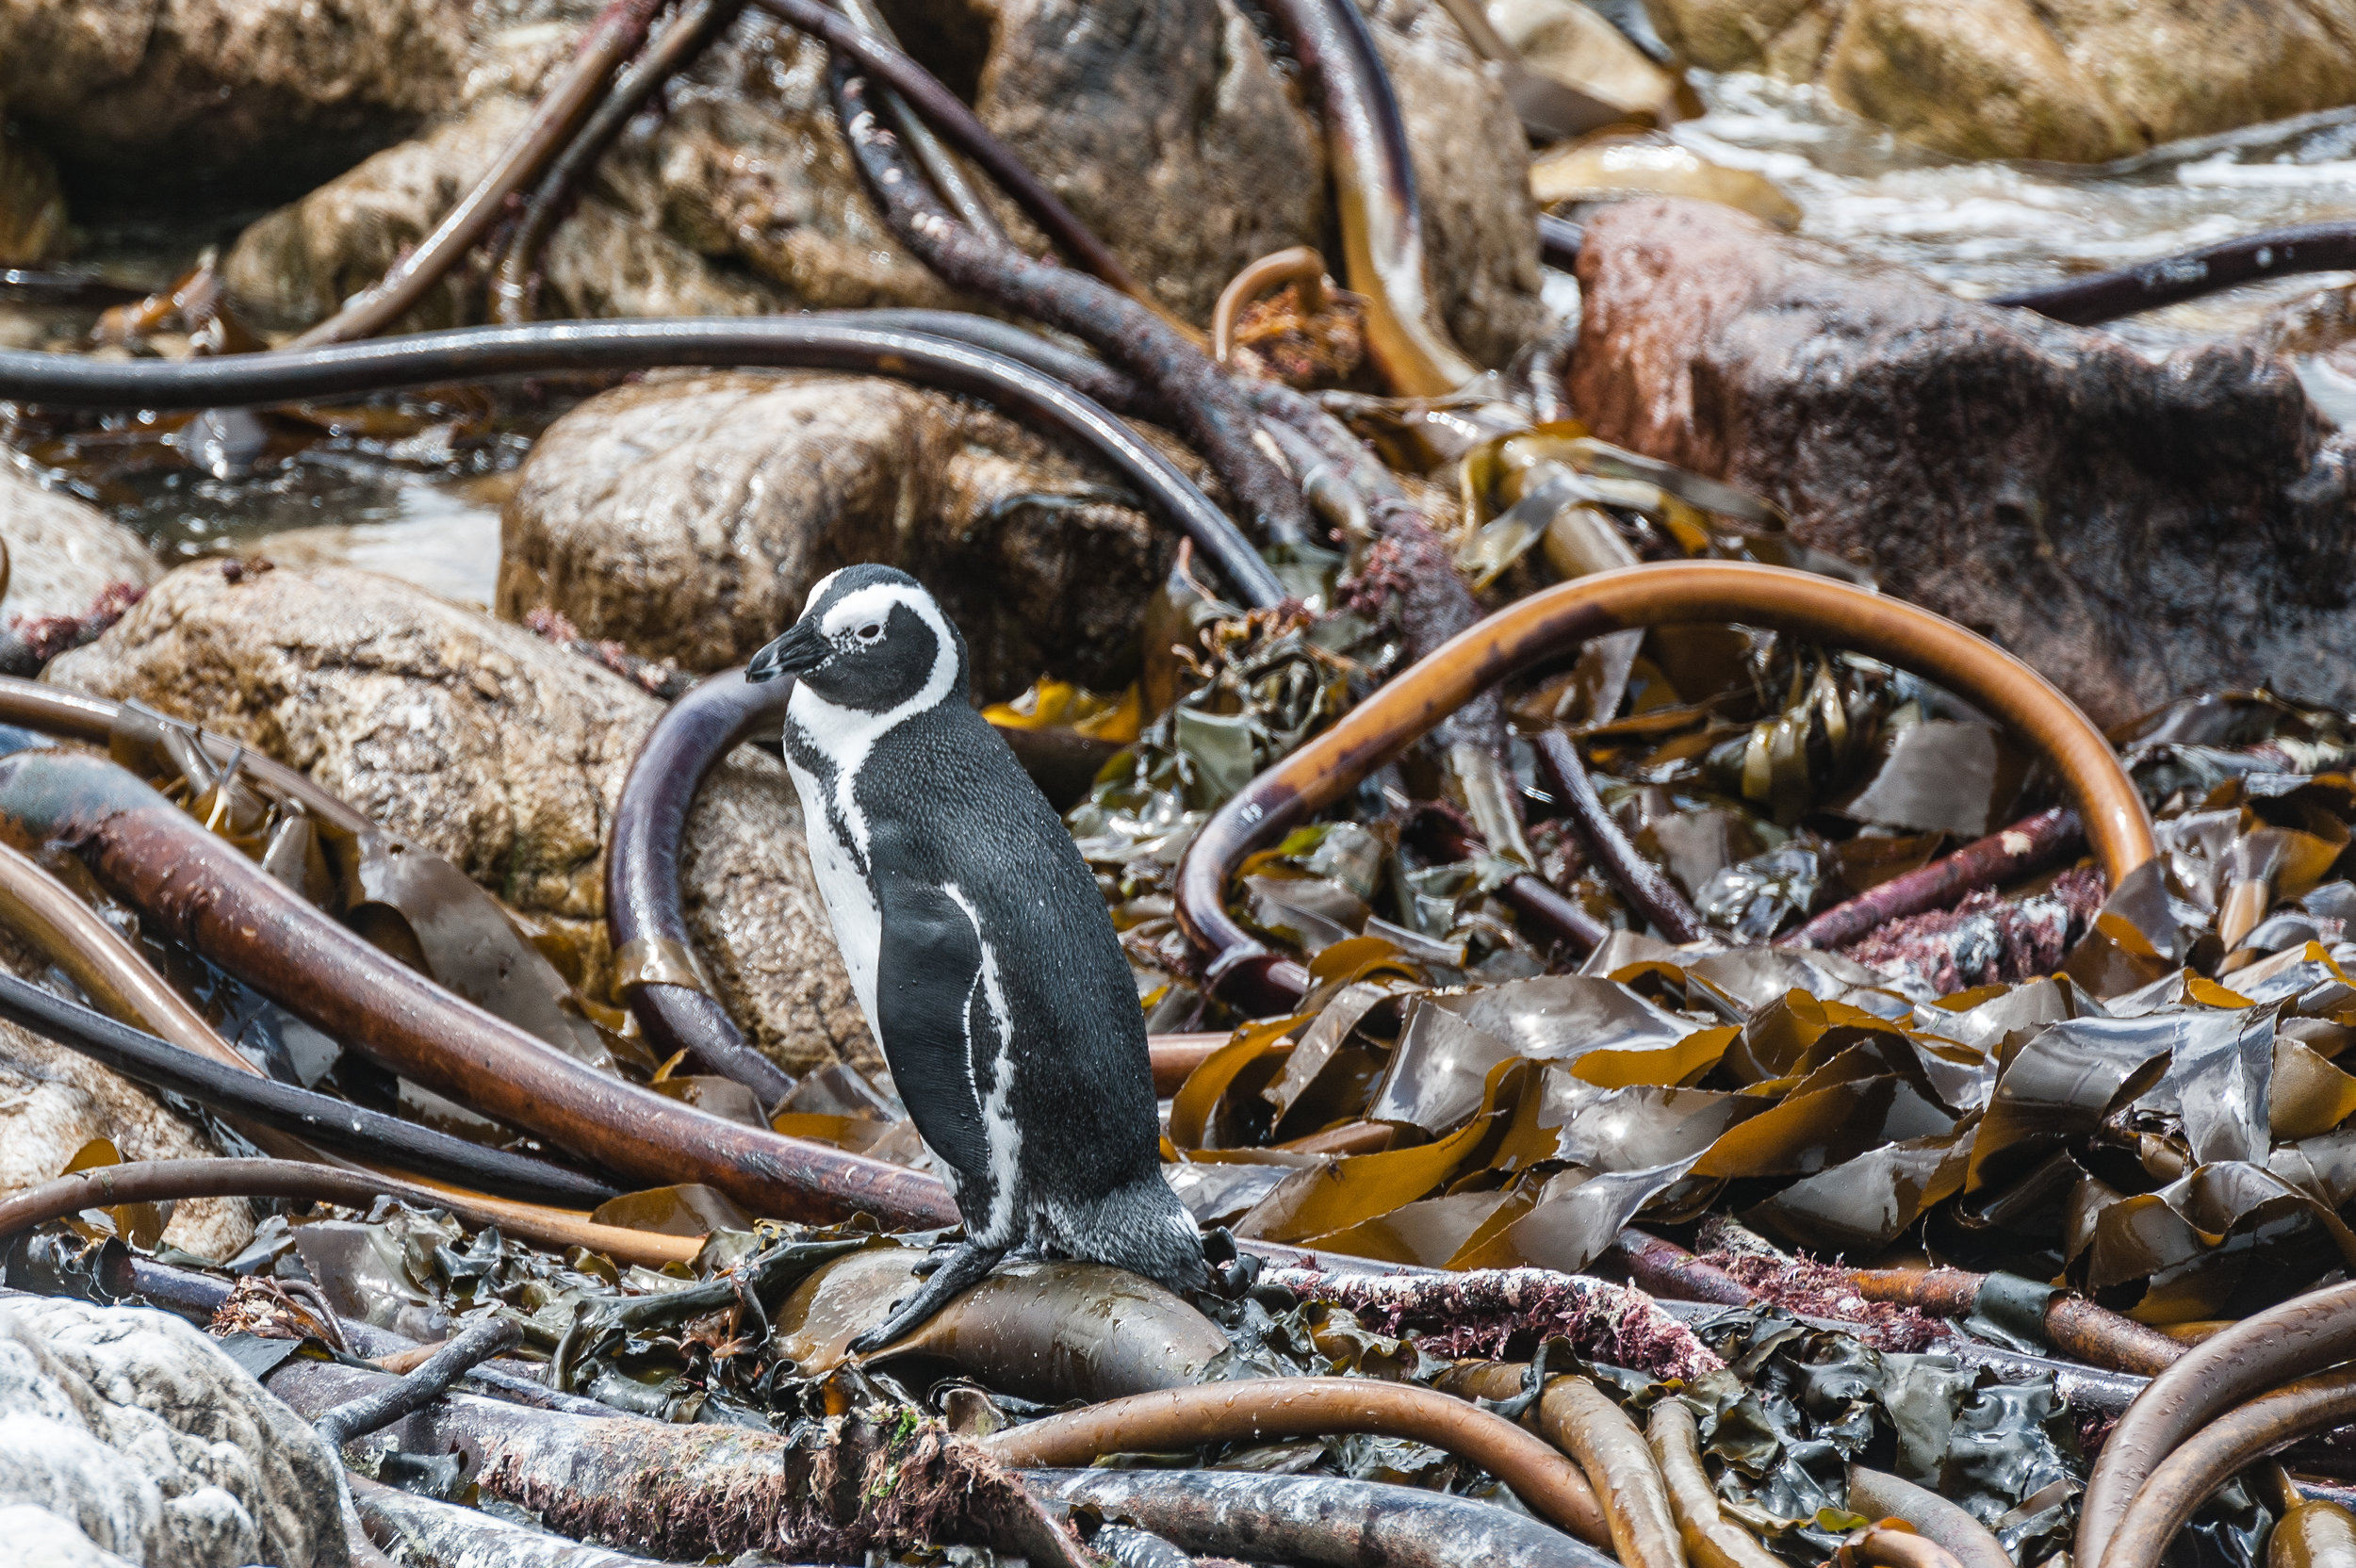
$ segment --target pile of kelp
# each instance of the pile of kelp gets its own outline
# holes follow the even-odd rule
[[[224,474],[273,444],[437,442],[434,463],[466,463],[526,428],[446,390],[430,416],[369,402],[402,388],[694,364],[860,369],[980,397],[1088,453],[1189,544],[1142,630],[1139,687],[1115,697],[1048,681],[991,716],[1062,798],[1136,968],[1167,1108],[1167,1169],[1220,1250],[1219,1286],[1193,1302],[1088,1264],[1012,1264],[897,1347],[847,1354],[957,1216],[892,1089],[840,1066],[792,1079],[750,1046],[701,978],[677,887],[681,833],[700,778],[777,721],[782,690],[723,674],[678,696],[633,767],[606,852],[614,989],[582,953],[285,765],[177,717],[20,679],[0,683],[0,1014],[162,1092],[206,1120],[221,1158],[123,1163],[103,1143],[0,1207],[10,1288],[155,1304],[192,1318],[346,1453],[362,1560],[615,1564],[565,1536],[671,1560],[934,1560],[973,1546],[1035,1562],[1573,1563],[1644,1568],[2023,1568],[2070,1553],[2092,1568],[2149,1568],[2176,1542],[2221,1565],[2356,1550],[2332,1431],[2356,1414],[2352,1134],[2348,721],[2257,693],[2189,700],[2107,739],[2030,669],[1800,544],[1759,498],[1592,439],[1562,403],[1562,336],[1484,377],[1447,339],[1429,302],[1404,129],[1364,19],[1347,0],[1274,0],[1264,8],[1326,117],[1350,293],[1302,253],[1247,269],[1203,336],[1151,306],[1107,249],[860,6],[757,0],[830,46],[839,125],[892,233],[956,291],[1062,337],[961,312],[844,312],[756,320],[527,324],[534,250],[581,172],[737,7],[612,7],[496,170],[375,289],[283,349],[233,330],[203,271],[121,317],[123,340],[174,320],[221,352],[176,363],[0,352],[10,442],[103,476],[170,457]],[[489,245],[504,325],[368,343],[450,268]],[[252,1244],[222,1266],[160,1246],[168,1205],[218,1196],[263,1204]],[[1068,264],[1028,254],[977,206],[944,142],[1000,187]],[[1166,422],[1218,477],[1231,514],[1118,415]],[[1515,99],[1559,133],[1619,115],[1539,88]],[[97,623],[0,652],[28,670]]]

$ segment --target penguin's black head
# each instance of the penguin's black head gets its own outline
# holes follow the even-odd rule
[[[964,702],[968,678],[966,648],[961,638],[929,593],[912,577],[892,567],[865,564],[837,570],[813,586],[801,617],[791,629],[763,648],[746,668],[747,680],[761,681],[787,675],[835,706],[882,714],[899,709],[921,710],[951,697]]]

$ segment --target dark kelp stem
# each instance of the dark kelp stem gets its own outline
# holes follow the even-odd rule
[[[2266,278],[2309,272],[2339,270],[2356,267],[2356,224],[2339,222],[2273,230],[2161,257],[2094,275],[1991,297],[1989,303],[2028,309],[2071,325],[2093,325]]]
[[[792,680],[750,683],[738,667],[705,679],[665,711],[646,735],[626,780],[606,851],[606,909],[615,953],[616,981],[658,1056],[684,1051],[698,1071],[722,1073],[751,1088],[764,1110],[773,1109],[793,1086],[794,1079],[751,1046],[700,975],[679,896],[679,856],[688,819],[703,780],[717,762],[751,733],[780,723]]]
[[[1832,950],[1857,941],[1889,921],[1950,907],[1973,890],[1997,887],[2038,872],[2075,853],[2083,841],[2083,827],[2073,810],[2058,806],[2031,816],[1913,872],[1897,876],[1820,914],[1776,939],[1776,944]]]
[[[596,1205],[618,1194],[608,1183],[536,1159],[472,1142],[343,1101],[227,1067],[64,1000],[5,972],[0,972],[0,1016],[153,1088],[180,1095],[235,1119],[279,1130],[349,1156],[531,1201]]]
[[[1344,268],[1349,287],[1367,298],[1367,347],[1395,393],[1431,397],[1452,391],[1481,373],[1450,339],[1431,298],[1415,173],[1399,107],[1366,22],[1352,0],[1270,0],[1268,8],[1284,31],[1313,88],[1322,115],[1343,242]]]
[[[1861,651],[1934,678],[2006,724],[2051,760],[2072,796],[2113,885],[2153,854],[2152,829],[2139,795],[2101,732],[2061,694],[2029,667],[1962,628],[1916,607],[1811,574],[1747,564],[1691,562],[1643,565],[1596,574],[1533,595],[1487,618],[1379,689],[1331,729],[1261,775],[1217,811],[1193,841],[1179,870],[1175,914],[1218,993],[1246,1007],[1283,1006],[1298,994],[1285,960],[1242,928],[1224,908],[1226,884],[1245,855],[1272,843],[1405,749],[1442,718],[1513,671],[1611,631],[1680,621],[1733,621],[1770,627]]]
[[[687,68],[741,10],[744,0],[688,0],[619,77],[537,181],[520,220],[501,251],[491,288],[492,318],[500,323],[520,324],[532,318],[533,280],[541,249],[567,207],[575,191],[630,121],[674,74]]]
[[[535,107],[522,131],[461,202],[374,286],[295,339],[291,347],[298,350],[376,335],[407,312],[481,240],[499,218],[509,198],[529,185],[573,136],[615,71],[641,44],[657,0],[611,0],[577,53]]]
[[[1433,1389],[1357,1378],[1268,1378],[1169,1389],[1111,1400],[1002,1431],[982,1441],[984,1450],[1016,1467],[1072,1467],[1111,1453],[1181,1451],[1211,1444],[1356,1432],[1408,1438],[1466,1459],[1499,1477],[1533,1512],[1568,1533],[1609,1540],[1595,1495],[1577,1467],[1550,1446],[1502,1417]]]
[[[352,1473],[346,1477],[355,1509],[372,1539],[412,1568],[684,1568],[583,1544],[503,1520],[476,1510],[388,1486]]]
[[[1871,1519],[1897,1516],[1955,1558],[1964,1568],[2010,1568],[2010,1559],[1994,1536],[1969,1511],[1939,1494],[1888,1474],[1851,1464],[1848,1473],[1850,1509]]]
[[[1621,1230],[1615,1247],[1627,1266],[1632,1282],[1655,1297],[1731,1306],[1747,1305],[1757,1299],[1756,1293],[1723,1269],[1700,1260],[1683,1249],[1651,1233],[1631,1227]]]
[[[621,1262],[653,1266],[693,1261],[701,1240],[597,1224],[583,1215],[337,1168],[270,1159],[209,1158],[141,1162],[90,1168],[0,1198],[0,1238],[89,1208],[203,1197],[281,1198],[366,1207],[381,1197],[392,1197],[420,1208],[441,1208],[473,1226],[496,1225],[509,1234],[554,1249],[580,1245]]]
[[[2069,1357],[2114,1370],[2153,1377],[2183,1358],[2188,1348],[2155,1330],[2103,1308],[2072,1292],[2053,1291],[2038,1311],[2045,1340]],[[1984,1309],[1993,1281],[2005,1278],[1944,1267],[1916,1270],[1899,1269],[1850,1270],[1849,1275],[1864,1300],[1899,1303],[1935,1316],[1965,1317]]]
[[[2239,1322],[2198,1346],[2152,1380],[2106,1441],[2082,1498],[2075,1560],[2091,1565],[2103,1563],[2111,1537],[2156,1465],[2223,1413],[2273,1388],[2356,1355],[2356,1282],[2316,1290]]]
[[[314,1422],[315,1430],[335,1448],[389,1426],[441,1397],[467,1372],[521,1342],[521,1325],[502,1313],[481,1318],[432,1354],[420,1366],[391,1382],[323,1412]]]
[[[582,1158],[651,1184],[700,1180],[726,1192],[759,1215],[831,1219],[861,1208],[891,1224],[914,1228],[954,1223],[957,1212],[941,1184],[930,1176],[734,1123],[591,1069],[436,986],[334,923],[123,770],[90,758],[35,751],[0,759],[0,829],[80,849],[99,880],[163,930],[324,1031],[404,1075],[505,1121],[530,1128]]]
[[[107,362],[74,355],[0,351],[0,399],[69,406],[156,409],[246,406],[564,370],[618,370],[684,365],[793,367],[883,375],[985,399],[1006,413],[1086,448],[1137,491],[1146,509],[1186,532],[1245,605],[1267,608],[1284,602],[1282,585],[1227,516],[1167,459],[1108,411],[1051,376],[985,350],[901,329],[865,325],[849,317],[607,321],[452,330],[302,351],[174,361]]]
[[[1563,798],[1573,828],[1594,860],[1630,905],[1651,922],[1666,940],[1680,943],[1700,939],[1708,928],[1666,872],[1646,859],[1627,837],[1601,800],[1573,741],[1557,727],[1537,734],[1533,743],[1543,768]]]
[[[840,124],[868,189],[895,236],[950,286],[1078,336],[1131,373],[1171,416],[1271,541],[1297,541],[1307,537],[1307,511],[1296,488],[1252,439],[1256,422],[1235,384],[1202,351],[1150,309],[1096,279],[1035,260],[1001,241],[991,241],[958,222],[903,156],[896,135],[882,123],[868,102],[865,79],[839,60],[830,74]]]
[[[1405,1486],[1326,1477],[1268,1475],[1235,1471],[1135,1469],[1036,1469],[1019,1472],[1027,1488],[1061,1505],[1094,1507],[1108,1517],[1128,1520],[1198,1556],[1316,1565],[1319,1568],[1459,1568],[1475,1562],[1486,1568],[1608,1568],[1612,1560],[1546,1525],[1486,1503]]]

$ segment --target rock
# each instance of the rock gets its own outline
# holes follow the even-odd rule
[[[146,587],[161,576],[161,565],[131,531],[74,497],[39,486],[0,461],[0,545],[5,547],[8,566],[5,592],[0,592],[0,629],[10,629],[27,618],[86,615],[108,590]]]
[[[1232,0],[910,0],[924,12],[902,29],[945,80],[973,93],[979,113],[1171,309],[1201,322],[1234,272],[1268,251],[1324,240],[1329,225],[1321,131],[1272,68],[1267,48]],[[671,88],[667,113],[640,119],[600,163],[592,191],[551,240],[543,315],[698,314],[956,302],[945,288],[899,247],[873,209],[834,126],[823,50],[760,13],[747,13]],[[1382,0],[1376,31],[1409,120],[1443,305],[1457,338],[1475,356],[1499,363],[1542,325],[1533,220],[1520,179],[1526,153],[1516,120],[1442,11],[1427,0]],[[224,269],[241,309],[270,325],[307,325],[370,281],[455,203],[506,141],[559,51],[512,31],[478,44],[478,60],[441,122],[418,139],[389,149],[253,226]],[[403,323],[413,328],[483,318],[482,283],[458,280]],[[1002,201],[1001,217],[1035,251],[1044,245]]]
[[[1680,105],[1681,78],[1654,63],[1596,8],[1579,0],[1489,0],[1484,8],[1491,24],[1528,67],[1543,75],[1580,90],[1621,111],[1628,119],[1658,125],[1667,123],[1692,111]]]
[[[567,932],[598,975],[610,976],[602,892],[602,850],[629,766],[660,706],[632,683],[526,630],[448,603],[409,585],[348,568],[244,572],[234,584],[217,562],[176,570],[100,641],[53,662],[44,678],[151,705],[239,739],[307,774],[390,829],[434,850],[522,912]],[[708,780],[689,828],[681,882],[688,918],[708,972],[747,1037],[794,1072],[840,1058],[866,1068],[877,1063],[809,871],[796,806],[780,764],[741,749]]]
[[[1105,489],[1103,478],[1002,416],[938,393],[882,379],[728,372],[666,377],[602,393],[555,422],[533,448],[505,514],[499,612],[514,620],[545,604],[589,635],[699,671],[742,663],[797,617],[810,585],[835,567],[868,560],[898,564],[931,584],[970,642],[978,694],[1007,698],[1046,671],[1098,688],[1118,688],[1135,674],[1137,624],[1173,556],[1170,536]]]
[[[53,1180],[92,1139],[110,1139],[125,1160],[208,1157],[220,1152],[195,1126],[167,1109],[148,1091],[78,1054],[8,1022],[0,1021],[0,1197]],[[253,1236],[251,1206],[242,1198],[183,1200],[175,1207],[164,1233],[168,1243],[216,1261],[234,1257]],[[31,979],[46,968],[8,941],[0,965]],[[5,1477],[0,1477],[0,1500],[6,1500]]]
[[[137,1564],[143,1568],[232,1568],[250,1563],[341,1568],[351,1560],[342,1521],[341,1464],[335,1453],[293,1411],[269,1394],[210,1340],[180,1319],[152,1310],[99,1307],[62,1298],[0,1297],[0,1526],[7,1560],[30,1564]]]
[[[1956,298],[1899,269],[1847,266],[1824,249],[1713,204],[1642,198],[1604,208],[1589,223],[1578,270],[1585,307],[1571,384],[1573,405],[1599,436],[1759,492],[1787,508],[1801,540],[1872,566],[1884,587],[1982,631],[2040,669],[2102,724],[2124,721],[2181,694],[2268,683],[2331,707],[2356,702],[2356,623],[2344,609],[2350,572],[2351,437],[2330,432],[2286,363],[2238,346],[2187,350],[2152,363],[2109,335]]]
[[[33,264],[57,253],[66,238],[67,212],[54,165],[44,153],[7,128],[6,103],[0,103],[0,266]]]
[[[2138,154],[2158,143],[2356,103],[2356,27],[2345,7],[2293,0],[1991,0],[1969,6],[1924,0],[1647,0],[1661,37],[1691,64],[1715,71],[1756,70],[1824,87],[1836,102],[1924,145],[1962,157],[2104,161]]]
[[[455,94],[469,57],[466,0],[0,0],[0,96],[57,156],[124,182],[233,172],[284,188],[286,178],[316,178],[403,132]]]

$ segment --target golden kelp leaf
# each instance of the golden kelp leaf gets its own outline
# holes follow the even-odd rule
[[[1387,981],[1356,981],[1345,987],[1325,1004],[1272,1081],[1260,1093],[1273,1106],[1280,1120],[1332,1062],[1361,1020],[1377,1005],[1408,985],[1394,978]]]
[[[721,1230],[753,1232],[755,1223],[725,1195],[700,1184],[682,1184],[624,1194],[599,1206],[591,1217],[596,1223],[673,1235],[693,1236]]]
[[[1284,1037],[1293,1029],[1313,1021],[1311,1015],[1301,1014],[1244,1026],[1231,1041],[1199,1064],[1173,1097],[1169,1137],[1181,1150],[1202,1149],[1205,1144],[1213,1112],[1240,1073],[1279,1050],[1291,1050]]]
[[[1972,1132],[1968,1129],[1950,1134],[1914,1138],[1888,1144],[1818,1174],[1796,1182],[1744,1213],[1744,1221],[1824,1254],[1853,1254],[1888,1244],[1934,1205],[1961,1190]]]
[[[1621,1088],[1640,1085],[1681,1086],[1691,1084],[1716,1066],[1740,1032],[1736,1025],[1698,1030],[1669,1046],[1636,1050],[1597,1050],[1583,1054],[1568,1069],[1576,1077],[1606,1088]]]
[[[2356,1079],[2299,1041],[2279,1034],[2273,1041],[2267,1116],[2268,1128],[2274,1137],[2298,1140],[2315,1137],[2333,1130],[2356,1112]]]
[[[1647,1202],[1680,1181],[1693,1166],[1692,1157],[1661,1166],[1617,1173],[1564,1172],[1548,1181],[1527,1210],[1487,1236],[1478,1248],[1469,1248],[1449,1262],[1453,1268],[1532,1266],[1577,1272],[1615,1243],[1620,1232]]]
[[[1883,1140],[1885,1125],[1903,1100],[1916,1106],[1927,1105],[1903,1080],[1891,1074],[1847,1081],[1787,1098],[1768,1111],[1737,1125],[1720,1137],[1692,1167],[1696,1175],[1727,1177],[1812,1174],[1844,1161]]]
[[[1555,1156],[1607,1174],[1656,1168],[1698,1156],[1714,1146],[1728,1130],[1772,1110],[1766,1102],[1754,1097],[1714,1090],[1638,1086],[1599,1092],[1573,1110],[1555,1135]]]
[[[159,1209],[152,1202],[143,1201],[108,1206],[103,1210],[110,1221],[115,1234],[135,1247],[151,1251],[159,1244],[164,1226]],[[116,1145],[106,1137],[88,1140],[58,1174],[62,1176],[124,1163]],[[96,1226],[74,1217],[68,1223],[88,1240],[104,1239]]]
[[[2072,1268],[2083,1269],[2084,1288],[2108,1304],[2120,1304],[2142,1283],[2131,1305],[2120,1306],[2140,1321],[2162,1324],[2243,1315],[2280,1298],[2331,1266],[2356,1267],[2356,1237],[2333,1212],[2262,1168],[2234,1161],[2201,1167],[2153,1193],[2121,1199],[2102,1209],[2094,1221],[2092,1242]]]
[[[2180,1037],[2179,1020],[2166,1015],[2134,1020],[2086,1018],[2052,1025],[2021,1048],[2000,1076],[1973,1145],[1964,1190],[1972,1193],[2021,1174],[2072,1140],[2092,1131],[2115,1103],[2133,1099],[2160,1077]]]
[[[87,1169],[122,1164],[122,1156],[117,1147],[110,1139],[101,1137],[87,1140],[58,1174],[62,1176],[72,1175]]]
[[[1304,1245],[1313,1250],[1328,1250],[1349,1255],[1423,1267],[1441,1267],[1510,1197],[1505,1189],[1448,1194],[1412,1202],[1348,1229],[1309,1239]]]

